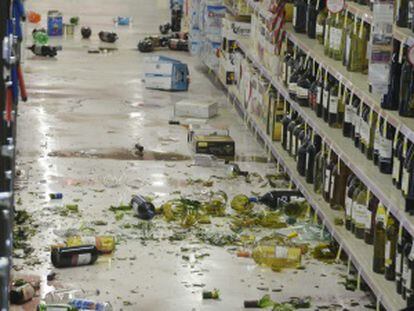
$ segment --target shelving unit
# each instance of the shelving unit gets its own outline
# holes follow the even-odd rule
[[[385,280],[383,276],[377,274],[372,271],[373,246],[365,244],[342,226],[335,226],[335,218],[343,218],[343,212],[333,211],[321,196],[315,193],[312,185],[306,183],[305,179],[298,174],[296,168],[296,163],[278,142],[273,142],[260,123],[244,108],[234,91],[234,86],[225,87],[228,93],[229,99],[249,126],[264,144],[267,149],[284,169],[298,189],[302,192],[324,223],[326,227],[348,255],[353,264],[377,297],[377,302],[381,304],[388,310],[398,310],[405,307],[405,301],[395,292],[395,282]],[[334,129],[317,117],[312,109],[306,107],[302,107],[290,98],[288,90],[280,80],[262,64],[252,49],[249,40],[239,38],[238,46],[259,71],[289,103],[291,107],[299,113],[304,121],[318,134],[343,161],[350,169],[390,211],[395,216],[411,235],[414,235],[414,217],[404,212],[405,200],[399,191],[393,186],[389,175],[384,175],[379,172],[377,167],[355,148],[352,140],[343,137],[341,129]],[[349,73],[342,64],[324,55],[323,47],[303,34],[294,33],[292,26],[288,24],[284,28],[289,39],[318,63],[381,116],[410,139],[414,141],[414,120],[400,117],[396,112],[383,110],[380,106],[380,98],[370,93],[368,89],[367,76],[360,73]],[[368,23],[372,23],[372,14],[368,7],[348,2],[347,9]],[[265,11],[260,4],[251,0],[246,0],[254,12],[266,16]]]
[[[376,296],[378,301],[388,310],[398,310],[404,308],[404,302],[401,297],[395,294],[395,283],[385,280],[382,275],[375,274],[372,270],[372,259],[373,247],[364,243],[362,240],[358,240],[342,226],[336,226],[334,223],[335,218],[343,217],[340,212],[332,210],[326,202],[318,195],[314,193],[312,186],[306,183],[305,179],[298,174],[296,170],[296,163],[282,147],[279,143],[273,142],[256,120],[246,111],[230,87],[227,90],[229,99],[243,118],[247,119],[247,123],[253,130],[256,135],[264,142],[265,146],[283,167],[293,182],[312,206],[322,220],[325,226],[347,254],[358,271]]]

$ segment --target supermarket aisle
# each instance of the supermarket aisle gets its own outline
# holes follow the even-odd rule
[[[346,292],[339,282],[339,274],[345,271],[344,267],[307,262],[306,269],[275,274],[268,269],[258,267],[251,259],[237,258],[231,248],[208,246],[194,238],[171,242],[171,236],[178,231],[160,219],[153,222],[150,232],[146,233],[137,219],[128,214],[116,218],[108,207],[128,202],[134,193],[152,196],[157,206],[181,192],[182,196],[196,198],[203,197],[212,190],[224,190],[230,198],[237,193],[263,193],[270,188],[254,178],[251,184],[243,180],[214,179],[213,185],[200,185],[197,179],[207,180],[213,175],[224,177],[227,173],[221,168],[200,168],[191,166],[191,152],[186,141],[186,128],[168,125],[174,103],[182,99],[196,99],[213,98],[220,103],[220,116],[210,123],[218,127],[230,126],[230,132],[236,141],[237,153],[241,168],[264,175],[274,171],[274,165],[266,163],[267,156],[242,123],[222,93],[207,77],[205,73],[189,55],[178,53],[162,53],[189,63],[192,82],[189,93],[172,93],[144,90],[141,81],[143,55],[136,51],[136,44],[145,34],[156,33],[159,24],[168,20],[168,1],[111,1],[28,1],[27,6],[45,15],[48,9],[59,9],[67,17],[80,15],[80,24],[92,26],[93,33],[91,41],[82,41],[78,30],[73,39],[55,39],[50,43],[63,45],[63,50],[56,59],[41,59],[28,54],[25,69],[30,101],[20,105],[18,135],[18,164],[21,171],[18,183],[18,209],[27,209],[32,216],[36,233],[32,240],[33,252],[27,257],[18,249],[15,264],[16,271],[39,273],[44,281],[51,268],[48,245],[61,241],[68,234],[98,235],[109,234],[117,237],[119,244],[112,258],[103,258],[93,266],[57,270],[57,280],[42,288],[44,292],[54,287],[99,290],[101,294],[97,299],[110,301],[116,310],[241,310],[243,299],[256,299],[268,292],[276,299],[285,299],[293,296],[312,295],[318,305],[336,303],[349,307],[352,301],[367,302],[362,292]],[[87,54],[88,48],[101,46],[96,34],[101,30],[117,31],[120,38],[116,45],[118,50],[105,54]],[[134,17],[134,26],[130,28],[115,28],[112,24],[113,16],[129,15]],[[203,286],[207,289],[219,288],[223,297],[221,301],[201,301],[201,293]],[[52,192],[63,192],[63,202],[50,201],[47,195]],[[139,142],[146,150],[142,160],[135,154],[134,147]],[[80,212],[74,213],[66,210],[64,204],[77,204]],[[311,280],[313,285],[306,288],[299,286]],[[190,248],[190,255],[187,259],[184,248]],[[201,259],[194,256],[209,254]]]

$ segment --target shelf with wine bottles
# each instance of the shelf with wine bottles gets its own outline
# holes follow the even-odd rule
[[[349,168],[394,215],[412,236],[414,236],[414,217],[405,212],[404,209],[406,202],[400,191],[395,188],[390,175],[385,175],[379,172],[377,167],[355,148],[352,140],[346,138],[342,135],[342,131],[331,127],[316,116],[314,112],[309,108],[302,107],[296,102],[290,98],[289,93],[287,89],[280,80],[276,79],[257,59],[251,49],[247,40],[239,40],[238,45],[260,71],[263,76],[268,79],[281,95],[288,101],[292,108],[300,114],[302,118],[322,139],[342,160]]]
[[[346,253],[361,276],[376,296],[379,303],[383,305],[388,310],[398,310],[403,308],[405,303],[401,297],[396,294],[395,289],[395,283],[384,279],[383,275],[377,274],[372,271],[373,246],[365,244],[363,240],[359,240],[350,232],[346,230],[344,226],[339,226],[335,225],[335,219],[344,217],[343,212],[334,210],[330,208],[329,204],[324,201],[321,196],[316,194],[313,190],[313,186],[307,183],[304,177],[301,177],[296,170],[296,163],[282,147],[280,143],[274,141],[268,136],[258,120],[247,112],[235,93],[232,86],[226,88],[229,100],[235,107],[239,113],[246,121],[249,126],[253,131],[264,143],[266,148],[284,169],[291,179],[291,180],[302,193],[321,219],[323,224]]]
[[[295,44],[312,58],[332,75],[347,88],[360,98],[362,102],[368,105],[380,116],[387,119],[387,120],[393,127],[398,128],[400,132],[406,136],[409,140],[414,141],[414,119],[399,116],[397,112],[382,109],[380,104],[381,100],[380,97],[369,92],[368,77],[362,73],[354,72],[349,72],[341,63],[326,56],[322,45],[317,44],[315,40],[308,38],[306,34],[301,34],[295,33],[291,24],[288,24],[286,28],[289,40]]]

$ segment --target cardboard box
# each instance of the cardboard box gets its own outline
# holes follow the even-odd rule
[[[162,56],[155,56],[153,57],[146,57],[144,64],[144,84],[146,88],[173,91],[187,91],[189,86],[189,72],[187,64],[181,63],[180,61]]]
[[[177,117],[185,117],[200,118],[205,119],[213,117],[217,115],[218,111],[218,104],[214,102],[198,102],[186,100],[181,101],[176,103],[174,107],[174,115]]]
[[[191,143],[192,142],[194,137],[197,136],[229,136],[229,130],[227,129],[218,129],[211,126],[205,125],[194,124],[190,124],[188,128],[187,135],[187,141]]]
[[[212,135],[208,136],[194,136],[193,143],[195,153],[206,154],[210,154],[214,155],[219,158],[229,160],[233,160],[235,155],[235,141],[229,136],[225,136]]]

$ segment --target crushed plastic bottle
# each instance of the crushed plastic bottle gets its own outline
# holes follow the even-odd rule
[[[55,310],[49,306],[59,305],[70,306],[74,308],[73,310],[85,310],[108,311],[114,310],[109,302],[98,302],[85,297],[98,296],[100,291],[88,291],[77,289],[68,289],[66,290],[57,290],[50,292],[46,295],[44,300],[46,305],[50,307],[50,310]]]

